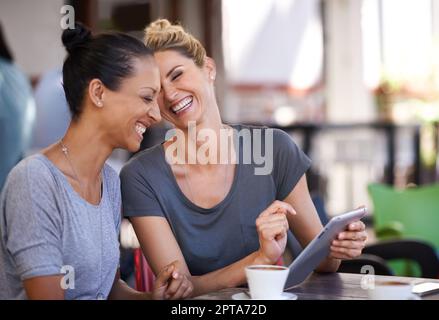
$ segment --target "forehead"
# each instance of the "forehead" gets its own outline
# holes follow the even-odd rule
[[[187,57],[181,53],[175,50],[167,50],[163,51],[155,52],[154,57],[159,67],[162,72],[167,71],[177,65],[188,65],[186,64],[194,65],[194,64],[193,60]]]
[[[137,82],[141,84],[145,82],[156,85],[159,84],[159,72],[158,67],[155,61],[152,57],[146,57],[142,58],[138,58],[134,59],[133,64],[133,73],[132,77],[125,79],[132,84]]]

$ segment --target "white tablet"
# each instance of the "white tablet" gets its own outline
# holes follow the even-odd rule
[[[289,289],[299,284],[305,280],[325,258],[329,255],[331,243],[335,238],[337,234],[343,231],[351,223],[359,220],[364,217],[367,211],[365,207],[361,207],[361,208],[339,215],[331,219],[322,230],[319,235],[316,236],[289,266],[289,274],[285,284],[285,290]]]

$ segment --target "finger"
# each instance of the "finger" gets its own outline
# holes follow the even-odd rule
[[[184,293],[188,288],[188,281],[185,279],[184,278],[177,290],[170,298],[172,300],[182,299]]]
[[[365,229],[365,224],[361,221],[357,221],[350,224],[349,225],[347,229],[347,230],[352,231],[364,231]]]
[[[285,216],[286,215],[281,215],[278,217],[274,216],[270,216],[269,220],[268,218],[267,218],[259,220],[256,221],[256,227],[258,228],[262,228],[266,226],[274,225],[275,224],[284,225],[288,225],[288,221]]]
[[[287,231],[289,228],[288,223],[284,222],[277,222],[273,223],[267,223],[256,229],[258,233],[269,232],[287,232]]]
[[[363,231],[361,232],[355,232],[345,231],[340,233],[339,233],[337,237],[338,240],[353,240],[366,241],[367,239],[367,233]]]
[[[280,211],[284,211],[287,213],[294,215],[296,214],[296,212],[293,207],[289,204],[288,203],[277,200],[276,200],[266,209],[262,212],[260,216],[267,216],[271,214],[275,213],[279,210]]]
[[[365,244],[363,241],[359,241],[343,240],[335,240],[331,243],[335,247],[341,247],[349,249],[358,249],[362,250],[364,248]]]
[[[261,232],[266,229],[271,229],[275,228],[280,227],[287,229],[288,229],[288,223],[284,221],[278,221],[276,222],[269,222],[264,224],[259,227],[258,226],[258,231]]]
[[[168,299],[170,299],[176,294],[183,283],[184,281],[183,275],[179,274],[177,274],[175,278],[174,275],[168,286],[165,292],[165,297]]]
[[[187,298],[191,296],[193,291],[193,287],[191,283],[187,288],[185,292],[183,293],[182,297],[183,299]]]
[[[351,258],[349,257],[344,254],[331,252],[329,256],[329,257],[333,259],[348,260]]]
[[[272,240],[281,238],[285,237],[287,232],[285,227],[283,226],[276,226],[278,227],[268,228],[267,228],[261,231],[260,233],[263,239],[268,240]]]
[[[355,249],[347,249],[347,248],[331,246],[330,249],[332,253],[341,254],[346,256],[348,258],[346,259],[351,259],[357,257],[361,255],[361,250]]]
[[[169,264],[159,273],[155,281],[155,287],[158,288],[167,285],[168,281],[172,278],[172,274],[174,271],[175,267],[173,264]]]

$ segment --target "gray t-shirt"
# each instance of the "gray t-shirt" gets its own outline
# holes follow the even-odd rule
[[[224,267],[245,257],[259,248],[259,242],[255,224],[256,218],[276,199],[283,200],[288,195],[311,164],[310,159],[300,150],[287,133],[277,129],[273,129],[273,170],[268,175],[255,175],[255,162],[246,165],[243,157],[244,143],[239,144],[240,160],[236,167],[235,174],[231,189],[223,201],[209,209],[199,207],[190,201],[179,188],[170,166],[166,161],[164,149],[162,144],[141,152],[130,160],[121,171],[121,177],[123,212],[126,217],[139,216],[158,216],[166,218],[182,251],[185,260],[192,275],[201,275]],[[254,146],[254,139],[260,139],[262,143],[262,150],[265,150],[265,133],[258,135],[251,134],[252,139],[249,145]],[[264,131],[268,128],[235,125],[234,130],[246,129],[253,133],[255,129]]]
[[[118,239],[121,217],[120,181],[117,175],[111,167],[105,165],[103,171],[103,190],[100,205],[93,205],[87,202],[76,193],[64,175],[48,158],[41,154],[37,154],[24,159],[10,173],[1,196],[0,213],[0,299],[27,299],[22,281],[34,277],[52,275],[65,274],[64,283],[71,287],[74,279],[74,289],[69,288],[65,292],[65,299],[105,299],[110,292],[119,263],[120,252]]]

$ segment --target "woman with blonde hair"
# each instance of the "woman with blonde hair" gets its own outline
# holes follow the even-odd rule
[[[225,125],[221,119],[215,95],[214,85],[216,74],[215,62],[209,57],[200,42],[178,25],[173,25],[163,18],[150,24],[145,31],[145,44],[152,49],[160,71],[161,85],[158,101],[162,117],[174,125],[176,134],[162,143],[138,154],[122,169],[121,176],[124,215],[130,218],[145,255],[155,273],[168,263],[176,259],[184,261],[183,271],[194,287],[193,296],[224,288],[238,286],[245,283],[244,267],[253,264],[277,264],[285,249],[288,229],[292,231],[302,246],[306,246],[321,230],[322,226],[308,192],[305,174],[310,165],[310,160],[284,131],[240,125]],[[365,225],[359,221],[351,224],[333,243],[330,254],[316,270],[324,272],[336,272],[341,259],[348,259],[360,255],[366,240]],[[260,164],[253,160],[249,163],[245,161],[257,148],[270,151],[264,156],[273,162],[271,170],[263,173],[257,170]],[[194,129],[198,133],[205,132],[204,139],[193,133]],[[223,136],[230,137],[230,144],[224,142]],[[221,154],[226,154],[225,162]]]

